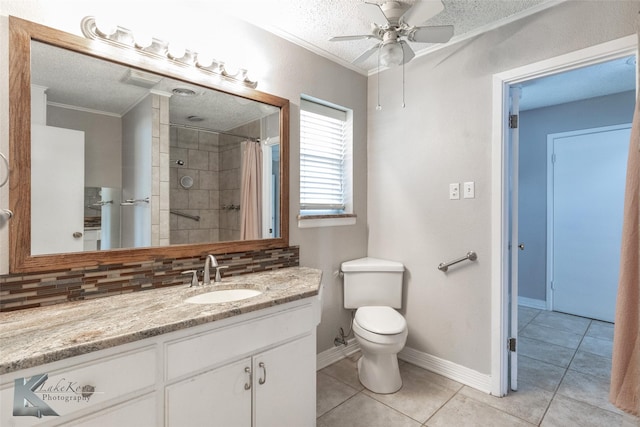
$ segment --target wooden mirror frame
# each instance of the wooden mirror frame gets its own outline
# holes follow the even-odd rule
[[[201,257],[207,254],[218,254],[289,247],[289,100],[246,87],[225,82],[212,82],[211,76],[201,73],[196,73],[174,61],[159,61],[123,48],[111,46],[99,41],[87,39],[15,17],[9,15],[9,138],[10,170],[9,205],[14,214],[10,221],[9,234],[10,249],[9,256],[10,273],[28,273],[136,262],[151,261],[159,259]],[[257,240],[244,240],[199,244],[189,244],[57,254],[31,256],[31,88],[30,53],[32,40],[37,41],[129,67],[151,72],[163,76],[275,106],[280,109],[280,237]]]

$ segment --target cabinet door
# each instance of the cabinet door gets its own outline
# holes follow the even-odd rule
[[[302,427],[315,425],[316,417],[316,367],[315,334],[310,334],[301,338],[255,356],[253,365],[254,373],[254,427],[272,427],[293,426]]]
[[[246,358],[241,360],[208,372],[201,374],[166,387],[165,425],[173,427],[178,426],[203,426],[251,427],[251,389],[247,390],[244,385],[250,386],[250,374],[244,370],[251,367],[251,358]]]

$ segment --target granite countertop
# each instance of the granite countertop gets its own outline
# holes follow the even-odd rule
[[[75,302],[66,303],[31,309],[0,313],[0,374],[7,373],[171,332],[317,295],[320,287],[321,270],[304,267],[293,267],[224,278],[221,283],[190,288],[183,285]],[[233,302],[212,304],[195,304],[184,302],[188,297],[218,289],[241,287],[261,290],[263,294],[247,299]]]

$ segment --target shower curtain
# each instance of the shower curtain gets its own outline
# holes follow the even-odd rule
[[[620,273],[616,309],[610,390],[609,400],[620,409],[640,417],[640,208],[639,204],[640,192],[640,97],[637,97],[630,143],[625,194]]]
[[[246,240],[261,239],[262,231],[262,152],[260,144],[253,141],[244,141],[242,144],[242,166],[240,216],[240,238]]]

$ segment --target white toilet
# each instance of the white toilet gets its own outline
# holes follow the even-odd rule
[[[376,393],[393,393],[401,389],[402,383],[399,371],[397,355],[405,345],[408,332],[406,319],[394,309],[401,308],[402,300],[402,281],[404,269],[403,263],[367,257],[342,263],[341,270],[344,275],[344,307],[348,309],[357,309],[353,323],[353,332],[363,354],[358,363],[358,373],[360,382],[368,389]]]

